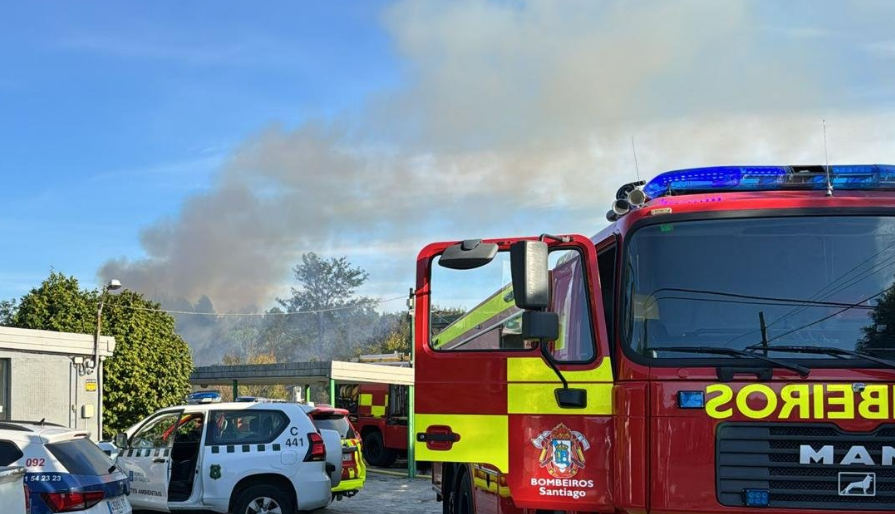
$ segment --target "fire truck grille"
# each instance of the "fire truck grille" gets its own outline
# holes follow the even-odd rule
[[[895,446],[895,425],[886,425],[871,432],[846,432],[831,424],[816,423],[723,423],[718,428],[716,435],[717,496],[723,506],[745,507],[745,489],[767,489],[770,494],[770,507],[807,509],[895,511],[895,466],[882,464],[882,446]],[[834,445],[834,464],[800,464],[800,445],[811,445],[816,451],[826,445]],[[838,464],[851,447],[864,446],[876,465],[853,464],[845,465]],[[849,483],[858,481],[871,473],[875,474],[875,480],[866,496],[840,494]],[[864,492],[858,488],[853,493]],[[841,479],[839,473],[847,473]]]

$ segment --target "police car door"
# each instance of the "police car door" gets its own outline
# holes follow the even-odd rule
[[[130,502],[134,508],[168,512],[168,492],[170,477],[171,453],[177,426],[183,411],[179,410],[161,413],[151,418],[135,432],[129,441],[128,448],[123,450],[117,460],[119,467],[128,475],[131,486]]]
[[[418,257],[415,302],[415,453],[419,461],[481,463],[501,471],[517,507],[532,509],[594,511],[608,504],[608,450],[605,446],[611,427],[612,379],[594,244],[584,236],[531,238],[432,244],[423,249]],[[565,388],[552,367],[557,367],[569,385]],[[477,477],[469,477],[472,486],[478,489]],[[542,294],[537,298],[530,295],[539,289]],[[495,478],[486,484],[497,487]]]

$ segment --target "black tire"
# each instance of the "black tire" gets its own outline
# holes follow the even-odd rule
[[[266,485],[256,485],[247,488],[239,493],[234,504],[233,514],[255,514],[260,510],[253,510],[249,507],[263,507],[269,510],[270,514],[295,514],[294,500],[287,495],[280,489]]]
[[[475,514],[472,485],[470,476],[464,467],[460,467],[457,478],[455,483],[455,487],[450,496],[450,514]]]
[[[362,449],[363,457],[370,465],[378,467],[389,467],[394,464],[397,459],[397,453],[385,447],[381,433],[377,431],[371,431],[363,436]]]

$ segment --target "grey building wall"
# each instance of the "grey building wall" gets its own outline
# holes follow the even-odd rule
[[[102,375],[100,370],[88,370],[87,364],[98,354],[101,362],[113,355],[115,344],[114,337],[100,337],[98,349],[93,335],[0,327],[0,361],[9,364],[0,366],[0,396],[0,405],[6,404],[0,419],[36,421],[42,420],[75,429],[89,431],[95,440],[102,437],[101,395]],[[7,395],[3,392],[6,375],[9,380]]]
[[[0,350],[0,359],[8,359],[10,363],[10,402],[7,419],[38,421],[44,419],[49,422],[76,429],[89,430],[96,436],[98,419],[99,396],[97,391],[87,392],[88,379],[97,380],[96,373],[79,377],[71,357],[57,354],[36,354]],[[94,412],[90,418],[83,418],[83,410],[85,405],[93,406]]]

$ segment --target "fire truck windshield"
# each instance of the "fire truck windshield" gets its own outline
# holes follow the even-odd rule
[[[675,352],[671,347],[709,347],[742,350],[763,345],[800,347],[813,346],[865,352],[895,358],[895,218],[872,216],[801,216],[684,221],[650,225],[637,229],[630,237],[626,253],[621,318],[623,336],[634,353],[650,359],[719,359],[718,355]],[[855,357],[831,352],[794,351],[784,357],[836,360]]]

